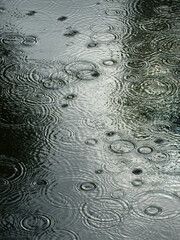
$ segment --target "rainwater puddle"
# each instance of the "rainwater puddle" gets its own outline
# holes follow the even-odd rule
[[[0,143],[0,240],[43,240],[48,239],[61,240],[121,240],[180,240],[180,234],[180,104],[180,86],[179,82],[180,70],[180,1],[154,0],[150,1],[138,0],[64,0],[60,1],[56,0],[1,0],[0,5]]]

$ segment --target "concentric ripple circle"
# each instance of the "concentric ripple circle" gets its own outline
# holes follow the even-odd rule
[[[173,193],[161,190],[153,190],[151,191],[143,192],[135,197],[136,199],[133,204],[133,209],[135,214],[140,217],[149,219],[150,220],[154,219],[157,220],[164,220],[176,217],[180,212],[180,198],[174,194]]]
[[[51,225],[51,221],[47,216],[41,215],[29,215],[25,217],[21,220],[21,222],[20,223],[22,228],[28,231],[47,230],[46,229]]]
[[[73,76],[73,75],[77,77],[78,79],[83,80],[92,80],[98,77],[99,77],[100,73],[98,70],[97,65],[92,62],[83,60],[79,60],[66,65],[65,68],[66,73],[67,73]]]
[[[81,211],[82,214],[85,218],[85,223],[93,227],[100,228],[111,228],[119,225],[123,220],[123,216],[127,213],[128,209],[128,204],[124,201],[119,199],[105,198],[101,198],[97,199],[92,199],[92,200],[88,202],[83,204]]]
[[[16,159],[7,157],[3,155],[1,155],[0,158],[0,174],[2,179],[4,179],[4,181],[8,183],[9,181],[13,182],[17,181],[25,175],[25,169],[24,165],[17,160]]]
[[[126,86],[128,86],[127,90],[129,94],[133,95],[135,97],[146,99],[150,99],[155,100],[163,98],[169,96],[173,96],[176,92],[178,88],[178,86],[176,82],[171,79],[171,78],[167,80],[163,78],[158,78],[150,77],[150,76],[142,80],[137,81],[137,82],[130,83]]]
[[[61,230],[48,232],[44,232],[37,235],[33,240],[43,240],[47,239],[58,240],[62,239],[63,240],[80,240],[80,239],[77,233],[74,232],[69,230],[62,230],[64,229]]]
[[[119,154],[125,154],[130,152],[134,150],[135,146],[133,143],[127,140],[117,140],[113,142],[109,145],[111,146],[109,147],[112,152]]]

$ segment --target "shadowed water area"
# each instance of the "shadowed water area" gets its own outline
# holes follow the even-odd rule
[[[180,83],[180,0],[27,0],[0,0],[0,240],[180,240],[180,235]]]

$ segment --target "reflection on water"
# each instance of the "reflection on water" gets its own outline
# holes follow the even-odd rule
[[[1,0],[0,5],[1,28],[0,33],[0,129],[1,136],[0,149],[0,240],[18,240],[25,239],[42,240],[47,239],[80,240],[84,239],[107,240],[125,239],[130,240],[180,240],[180,192],[179,188],[180,160],[179,76],[180,52],[179,44],[180,30],[180,4],[178,0],[155,0],[151,1],[137,0],[130,1],[118,0],[76,0],[61,1],[53,0],[36,1],[18,0]]]

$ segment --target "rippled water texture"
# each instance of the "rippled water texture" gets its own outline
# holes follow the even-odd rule
[[[138,240],[180,240],[180,101],[180,4],[179,0],[43,0],[0,0],[0,149],[0,239],[5,240]]]

